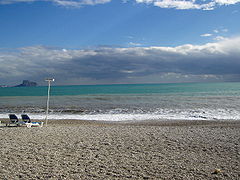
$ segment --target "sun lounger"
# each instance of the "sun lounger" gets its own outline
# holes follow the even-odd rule
[[[42,127],[43,126],[43,122],[32,122],[30,118],[27,114],[22,114],[21,117],[22,117],[22,121],[24,122],[27,127]]]
[[[21,117],[22,117],[22,121],[26,123],[30,123],[31,121],[30,117],[26,114],[22,114]]]
[[[19,126],[19,121],[18,117],[14,114],[9,114],[9,116],[10,122],[6,124],[6,126],[10,126],[12,124]]]

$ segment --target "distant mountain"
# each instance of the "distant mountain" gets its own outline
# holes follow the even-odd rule
[[[6,85],[0,85],[0,88],[9,87]]]
[[[37,86],[37,83],[36,82],[32,82],[28,80],[23,80],[22,84],[20,84],[13,87],[33,87]]]

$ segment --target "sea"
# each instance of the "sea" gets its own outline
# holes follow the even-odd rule
[[[51,86],[50,97],[50,108],[48,118],[53,120],[64,119],[90,120],[103,121],[131,121],[154,120],[240,120],[240,82],[225,82],[223,83],[183,83],[149,84],[125,84],[103,85],[85,85],[63,86]],[[19,117],[21,113],[26,113],[33,119],[45,119],[46,115],[47,86],[41,86],[37,87],[10,87],[0,88],[0,119],[6,119],[10,113],[16,113]]]

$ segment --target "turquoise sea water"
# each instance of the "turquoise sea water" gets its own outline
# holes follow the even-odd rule
[[[51,113],[50,118],[55,119],[65,118],[72,119],[101,120],[112,120],[116,121],[125,120],[169,119],[232,119],[236,120],[240,119],[240,83],[174,83],[170,84],[138,84],[116,85],[91,85],[69,86],[51,86],[51,92],[50,105]],[[6,88],[0,88],[0,118],[6,117],[8,113],[15,113],[19,114],[22,112],[30,113],[32,117],[40,119],[44,117],[46,102],[47,87],[10,87]]]
[[[240,83],[170,83],[168,84],[134,84],[112,85],[86,85],[64,86],[51,86],[51,95],[56,96],[60,96],[85,95],[108,94],[149,94],[153,93],[160,94],[180,94],[184,95],[184,94],[193,96],[202,94],[203,95],[233,95],[240,96]],[[0,96],[46,96],[47,88],[46,86],[41,86],[39,87],[16,87],[0,88]]]

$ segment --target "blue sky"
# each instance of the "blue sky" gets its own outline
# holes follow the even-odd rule
[[[240,0],[209,0],[205,1],[199,0],[191,0],[187,1],[177,0],[72,0],[0,0],[0,62],[2,63],[0,77],[0,84],[13,84],[23,79],[30,79],[41,83],[41,78],[48,76],[54,76],[60,79],[59,84],[142,83],[206,81],[239,81],[239,74],[235,68],[239,66],[240,62],[238,55],[240,49],[231,46],[230,42],[239,46],[240,26]],[[222,54],[229,53],[225,60],[217,60]],[[22,72],[17,68],[25,63],[26,71]],[[176,52],[185,56],[180,59],[176,58]],[[202,60],[205,65],[196,64],[196,60]],[[223,66],[234,69],[227,72]],[[213,68],[214,64],[218,67],[219,73]],[[226,44],[230,44],[227,48],[222,49]],[[237,56],[232,57],[232,50]],[[189,71],[194,67],[197,71]],[[194,59],[185,61],[191,57]],[[200,73],[198,67],[202,68]],[[37,68],[43,69],[40,72]],[[135,61],[140,59],[140,63]],[[214,48],[215,52],[210,50]],[[231,64],[229,58],[232,58]],[[109,72],[105,73],[107,68]],[[205,49],[205,53],[201,49]]]

